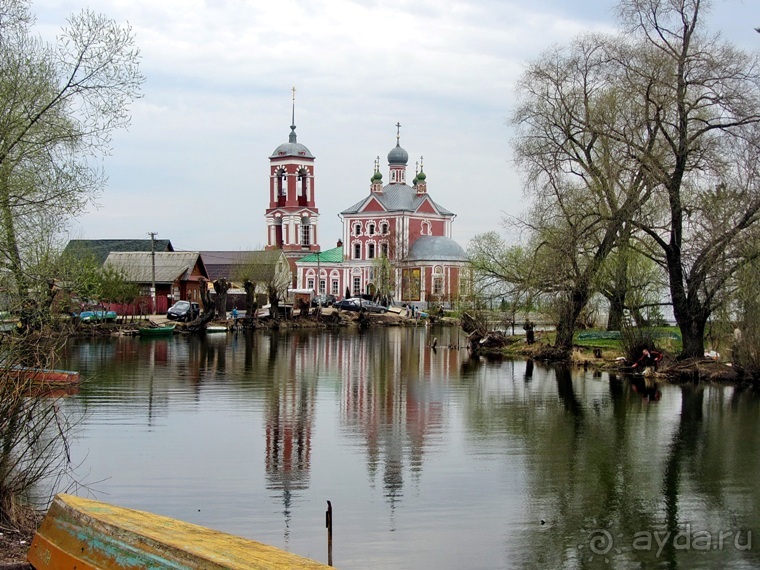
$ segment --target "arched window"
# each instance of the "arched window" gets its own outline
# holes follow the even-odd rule
[[[356,241],[353,245],[353,259],[361,259],[361,243]]]
[[[388,224],[386,223],[382,223],[380,227],[381,227],[380,233],[383,235],[387,235],[388,233]]]
[[[303,168],[298,171],[297,178],[297,194],[298,204],[302,206],[306,206],[308,202],[308,180],[309,182],[308,169]]]
[[[368,235],[372,236],[373,235],[375,234],[375,225],[374,223],[370,223],[368,226]]]
[[[367,247],[367,258],[369,259],[373,259],[375,258],[375,254],[376,248],[375,243],[369,243]]]
[[[287,176],[286,172],[282,167],[276,171],[276,194],[275,198],[280,205],[284,205],[287,198]]]
[[[305,216],[301,218],[301,246],[306,247],[310,246],[310,221],[308,217]]]
[[[355,225],[354,223],[354,235],[356,236],[360,236],[361,234],[361,225],[360,223],[356,223]]]

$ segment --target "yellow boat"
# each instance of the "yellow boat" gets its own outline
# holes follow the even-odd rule
[[[329,567],[315,561],[257,542],[156,514],[124,508],[101,502],[60,493],[55,498],[32,542],[27,559],[36,570],[78,570],[207,569],[325,569]]]

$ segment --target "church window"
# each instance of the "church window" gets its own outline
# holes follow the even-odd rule
[[[353,277],[353,295],[358,296],[361,292],[361,278],[357,276],[358,277]]]
[[[389,247],[387,242],[383,242],[380,244],[381,252],[381,256],[387,258],[389,254]]]
[[[370,235],[370,236],[375,234],[375,225],[374,223],[370,223],[368,226],[368,235]]]
[[[431,225],[429,221],[423,221],[422,224],[421,231],[421,235],[432,235],[431,232]]]
[[[339,284],[338,280],[332,280],[331,285],[331,294],[337,296],[339,293]]]
[[[357,243],[354,243],[353,252],[353,259],[360,259],[361,257],[361,245],[359,242],[355,242]]]
[[[320,294],[324,294],[326,291],[326,283],[325,279],[320,279],[319,282],[319,292]]]
[[[307,289],[314,289],[314,282],[315,282],[314,278],[309,278],[307,281]]]
[[[368,256],[367,254],[368,259],[374,259],[375,257],[375,244],[373,243],[369,243],[367,253],[368,251]]]
[[[433,280],[433,294],[436,295],[442,295],[443,293],[443,278],[439,276],[435,276]]]
[[[381,223],[381,234],[386,235],[388,232],[388,225],[387,223],[383,223],[382,225]]]
[[[359,236],[361,235],[361,225],[362,224],[358,223],[354,225],[354,235]]]
[[[304,217],[301,221],[301,247],[308,247],[310,244],[310,224],[308,218]]]
[[[297,193],[298,201],[299,205],[303,206],[307,205],[308,199],[308,172],[305,168],[298,171],[297,180]]]

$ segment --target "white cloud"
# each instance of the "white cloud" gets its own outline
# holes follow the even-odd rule
[[[395,122],[402,122],[401,143],[410,155],[410,170],[423,154],[431,197],[457,214],[453,236],[464,245],[474,234],[498,228],[503,212],[517,213],[524,204],[519,179],[510,162],[508,119],[512,108],[515,82],[526,62],[554,44],[562,44],[583,31],[612,30],[612,2],[545,0],[507,2],[500,0],[320,0],[282,0],[275,2],[232,0],[99,0],[94,9],[133,26],[142,54],[142,68],[146,76],[145,97],[133,105],[133,126],[115,137],[113,154],[106,162],[110,183],[100,201],[102,207],[80,218],[74,234],[87,238],[141,237],[153,230],[182,249],[237,249],[261,245],[265,239],[264,210],[268,204],[268,155],[288,137],[291,114],[290,87],[297,87],[296,118],[298,139],[316,155],[316,188],[323,247],[330,247],[341,234],[338,213],[367,194],[374,158],[379,155],[387,179],[386,154],[395,144]],[[51,38],[69,13],[81,9],[75,0],[43,0],[34,3],[42,34]]]

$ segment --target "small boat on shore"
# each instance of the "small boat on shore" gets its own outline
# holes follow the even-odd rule
[[[142,568],[239,569],[325,569],[329,567],[310,559],[295,555],[268,545],[163,516],[116,506],[110,504],[60,493],[55,498],[32,542],[28,554],[28,560],[35,570],[121,570]]]
[[[144,327],[139,329],[140,336],[152,337],[157,336],[168,336],[173,334],[176,324],[171,323],[166,325],[151,327]]]

